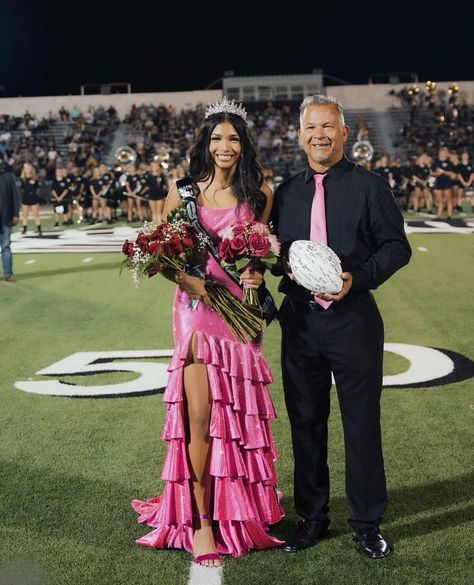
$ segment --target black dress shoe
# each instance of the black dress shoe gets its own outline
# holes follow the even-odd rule
[[[391,547],[385,540],[381,534],[378,526],[368,529],[354,532],[354,541],[356,541],[356,547],[361,554],[369,558],[382,558],[387,556],[391,551]]]
[[[284,552],[294,553],[308,548],[314,546],[319,539],[326,537],[329,533],[329,520],[325,521],[319,521],[302,519],[299,522],[296,530],[292,537],[290,537],[280,549]]]

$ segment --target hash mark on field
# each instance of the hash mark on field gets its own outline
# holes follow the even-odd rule
[[[32,264],[36,262],[36,259],[28,259],[30,260],[26,260],[24,264],[27,265],[28,265]]]
[[[93,259],[92,257],[87,257],[83,259],[82,262],[84,263],[88,263],[94,260]]]
[[[192,562],[189,574],[188,581],[188,585],[222,585],[223,581],[223,572],[222,567],[217,568],[215,567],[210,568],[202,566]]]
[[[417,251],[423,252],[427,252],[428,250],[429,249],[423,246],[419,246],[417,249],[419,250]]]

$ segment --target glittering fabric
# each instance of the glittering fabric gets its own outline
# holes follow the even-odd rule
[[[282,542],[268,534],[268,527],[283,518],[283,510],[280,504],[281,493],[277,491],[275,471],[276,451],[269,423],[276,415],[267,387],[273,378],[256,342],[244,344],[236,339],[221,318],[201,302],[195,310],[188,308],[188,296],[177,287],[173,310],[173,329],[175,349],[169,368],[169,380],[163,399],[168,411],[162,435],[168,446],[161,474],[165,484],[161,496],[142,501],[133,499],[132,506],[139,515],[138,521],[155,529],[136,541],[140,545],[157,548],[178,548],[192,552],[193,540],[193,519],[190,474],[186,450],[183,404],[183,368],[193,333],[197,341],[197,357],[206,365],[212,401],[209,433],[210,437],[210,481],[214,483],[212,508],[214,536],[218,553],[239,556],[252,549],[261,549],[279,546]],[[199,219],[211,235],[221,237],[233,220],[251,217],[247,207],[222,209],[214,209],[198,206]],[[240,298],[242,293],[240,288],[232,282],[209,253],[207,259],[206,272]]]

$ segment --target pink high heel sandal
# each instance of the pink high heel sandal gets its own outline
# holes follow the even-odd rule
[[[202,562],[208,560],[221,560],[220,555],[216,552],[214,553],[209,553],[201,555],[194,557],[193,562],[202,566]],[[195,518],[203,519],[211,521],[212,520],[209,514],[195,514]],[[208,567],[211,568],[219,568],[217,567]]]

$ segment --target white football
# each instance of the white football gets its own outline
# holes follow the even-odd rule
[[[307,240],[297,240],[292,243],[289,249],[289,263],[296,282],[305,288],[313,292],[318,292],[334,294],[338,293],[342,288],[343,282],[341,276],[342,269],[340,259],[331,248],[323,244]]]

